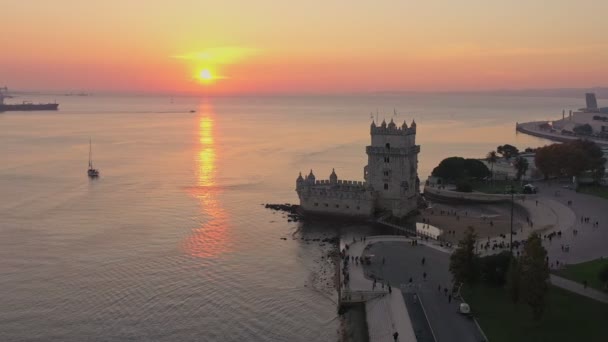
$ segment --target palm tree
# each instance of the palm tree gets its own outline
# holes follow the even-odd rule
[[[529,167],[529,163],[527,159],[520,156],[515,159],[514,163],[514,167],[515,167],[517,171],[516,176],[517,180],[520,180],[522,177],[527,171]]]
[[[497,162],[498,158],[496,151],[493,150],[487,153],[486,160],[491,166],[491,176],[492,184],[494,181],[493,167],[496,162]]]

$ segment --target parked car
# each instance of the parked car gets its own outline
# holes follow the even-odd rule
[[[527,184],[523,186],[523,193],[526,194],[536,194],[538,190],[537,189],[534,185],[530,184]]]

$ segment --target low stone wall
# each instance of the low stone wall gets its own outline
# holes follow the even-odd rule
[[[429,187],[424,187],[424,194],[426,198],[438,201],[455,203],[453,202],[485,203],[493,203],[506,202],[511,200],[511,195],[509,194],[501,195],[503,194],[490,194],[475,192],[467,193]],[[534,196],[535,195],[527,195],[515,194],[513,199],[519,200]]]
[[[350,216],[367,217],[372,217],[374,209],[374,202],[371,200],[328,198],[322,198],[312,197],[310,198],[301,198],[300,206],[304,212],[313,213]]]

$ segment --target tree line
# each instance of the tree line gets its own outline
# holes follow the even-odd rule
[[[449,269],[453,276],[455,282],[464,284],[471,287],[481,281],[491,286],[501,286],[506,288],[510,298],[515,304],[523,302],[531,309],[533,317],[537,320],[542,317],[545,307],[545,299],[549,289],[549,269],[546,249],[542,245],[542,241],[540,236],[534,232],[527,240],[520,256],[515,256],[510,252],[505,252],[481,258],[476,253],[475,248],[477,240],[477,236],[473,228],[469,227],[463,239],[459,241],[457,249],[450,257]]]
[[[588,170],[595,182],[599,182],[604,175],[605,169],[606,158],[603,157],[603,153],[601,149],[595,142],[587,140],[574,140],[560,144],[554,144],[542,147],[536,150],[535,159],[535,163],[537,168],[543,175],[546,180],[552,177],[568,177],[579,176]]]

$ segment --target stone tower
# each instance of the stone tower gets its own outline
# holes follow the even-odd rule
[[[373,188],[377,194],[376,208],[399,217],[406,215],[416,209],[419,190],[418,177],[417,173],[418,155],[421,146],[415,144],[416,124],[414,120],[409,128],[405,121],[400,128],[392,121],[387,125],[384,120],[378,127],[373,121],[370,128],[371,140],[371,145],[366,147],[366,152],[368,156],[368,164],[364,170],[364,178]]]

